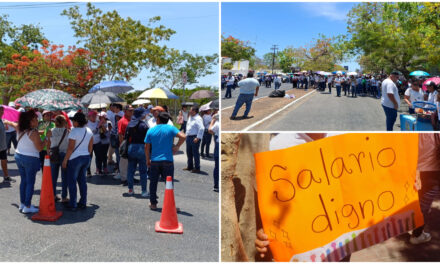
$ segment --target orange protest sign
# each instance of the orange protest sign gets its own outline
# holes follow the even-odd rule
[[[265,233],[269,236],[271,250],[276,261],[337,261],[355,251],[365,248],[422,225],[423,217],[419,207],[417,191],[413,188],[416,173],[418,152],[418,134],[385,134],[348,134],[331,137],[285,149],[255,154],[257,187],[259,207]]]

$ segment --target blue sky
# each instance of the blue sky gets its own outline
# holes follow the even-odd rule
[[[219,12],[218,3],[203,3],[199,2],[191,3],[174,2],[176,3],[134,2],[119,3],[117,2],[95,2],[93,4],[104,12],[115,10],[123,17],[130,17],[134,19],[139,20],[145,25],[148,23],[148,19],[154,16],[161,16],[161,21],[155,25],[161,24],[176,31],[169,41],[165,42],[167,46],[181,50],[185,50],[193,54],[206,55],[211,55],[218,52],[219,48],[219,30]],[[21,2],[0,2],[0,14],[9,14],[9,20],[16,25],[27,24],[39,24],[48,40],[56,44],[63,44],[66,46],[76,44],[77,39],[73,37],[74,33],[70,25],[68,18],[59,14],[64,10],[73,5],[79,5],[82,13],[85,14],[86,8],[86,2],[76,3],[47,3],[29,2],[25,3]],[[148,71],[143,71],[139,76],[130,82],[136,89],[144,89],[149,87]],[[200,79],[198,85],[203,85],[218,86],[218,67],[215,68],[216,73]]]
[[[256,55],[262,57],[265,53],[269,52],[273,44],[276,44],[281,50],[288,46],[300,47],[308,45],[321,34],[330,37],[346,33],[346,15],[349,11],[357,3],[331,2],[325,2],[321,3],[315,2],[303,3],[305,2],[285,3],[263,3],[255,2],[253,3],[222,3],[221,14],[222,24],[221,32],[227,36],[231,35],[240,39],[249,41],[251,46],[257,49]],[[349,66],[349,70],[353,71],[359,67],[358,63],[354,62],[344,62],[343,65]]]

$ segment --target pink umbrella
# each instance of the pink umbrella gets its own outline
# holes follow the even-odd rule
[[[439,85],[440,83],[440,77],[436,76],[438,77],[434,77],[430,78],[423,82],[423,84],[422,88],[425,92],[427,89],[427,83],[431,82],[431,81],[435,83],[437,85]]]
[[[19,117],[20,113],[20,112],[15,109],[15,108],[4,105],[3,104],[4,111],[4,115],[3,113],[2,119],[7,120],[13,122],[18,122]]]

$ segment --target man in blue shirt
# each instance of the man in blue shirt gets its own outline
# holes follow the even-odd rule
[[[153,211],[157,209],[157,195],[156,197],[158,179],[160,175],[165,178],[168,176],[174,177],[174,173],[173,154],[177,153],[181,145],[182,145],[186,138],[185,134],[181,132],[174,126],[167,124],[171,117],[167,112],[161,112],[158,116],[156,126],[148,130],[145,140],[145,151],[147,164],[150,168],[150,207]],[[174,136],[179,138],[177,145],[173,145]]]
[[[235,120],[237,114],[239,110],[242,106],[244,104],[246,104],[246,109],[242,118],[244,119],[248,118],[248,115],[250,111],[253,99],[253,97],[258,95],[259,85],[258,81],[253,78],[253,72],[249,71],[247,75],[247,78],[239,82],[238,85],[240,88],[240,94],[238,98],[237,99],[235,107],[232,114],[230,118],[231,120]]]

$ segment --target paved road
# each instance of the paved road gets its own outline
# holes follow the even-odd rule
[[[221,91],[221,108],[224,109],[225,107],[229,107],[234,106],[237,98],[239,94],[239,87],[234,90],[232,90],[232,98],[228,99],[224,98],[226,92],[226,88],[222,90]],[[274,90],[274,86],[273,84],[271,88],[266,88],[264,84],[265,83],[263,83],[259,90],[259,92],[258,96],[254,98],[255,101],[255,99],[267,96]],[[292,88],[292,84],[284,83],[283,82],[280,89],[284,89],[285,90],[290,89]]]
[[[102,261],[106,262],[113,261],[125,262],[130,261],[146,262],[161,261],[175,262],[180,261],[219,261],[219,222],[219,194],[212,191],[213,184],[212,173],[214,164],[213,160],[201,160],[202,174],[193,174],[182,170],[186,165],[186,155],[181,153],[175,156],[175,194],[176,206],[181,209],[177,216],[184,228],[183,235],[155,233],[154,228],[155,222],[160,220],[161,213],[148,210],[149,200],[140,196],[140,185],[135,185],[135,197],[124,197],[123,193],[127,192],[127,187],[119,184],[109,176],[94,176],[88,180],[88,206],[86,210],[74,212],[65,211],[61,219],[54,223],[48,222],[34,222],[18,211],[20,177],[11,155],[8,163],[10,174],[17,181],[10,185],[0,181],[0,246],[1,250],[0,261]],[[33,204],[38,205],[40,199],[41,173],[38,173],[33,200]],[[158,189],[159,202],[158,207],[162,207],[165,184],[160,182]],[[63,210],[62,206],[57,203],[57,210]]]
[[[355,98],[343,96],[336,98],[336,89],[332,89],[332,94],[329,94],[327,88],[326,92],[317,92],[293,105],[292,106],[252,129],[256,131],[260,130],[281,131],[382,131],[386,130],[385,121],[385,115],[381,106],[380,99],[359,96]],[[398,117],[394,127],[394,131],[400,131],[400,122]],[[402,105],[399,114],[406,107]]]

